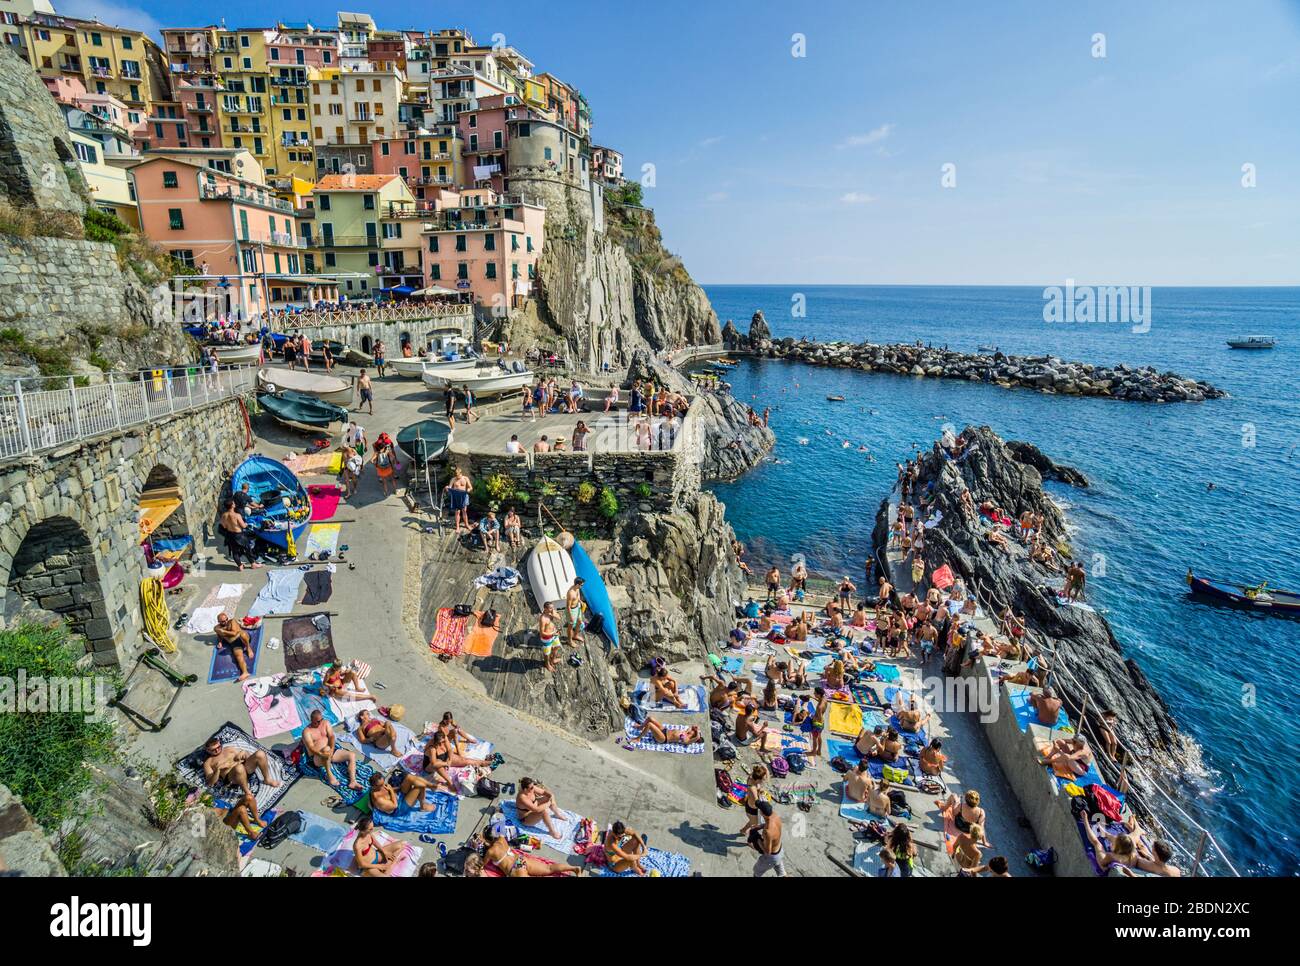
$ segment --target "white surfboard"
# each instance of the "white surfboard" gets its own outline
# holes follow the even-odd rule
[[[534,596],[539,606],[552,601],[562,608],[564,599],[576,576],[571,556],[560,544],[550,537],[543,537],[535,546],[529,557],[526,569]]]

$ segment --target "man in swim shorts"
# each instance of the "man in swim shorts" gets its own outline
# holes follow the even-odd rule
[[[583,578],[577,576],[566,593],[565,606],[566,630],[566,638],[569,645],[574,648],[583,640],[581,632],[582,628],[582,619],[585,606],[582,595]]]
[[[472,532],[468,511],[471,486],[471,480],[462,467],[457,466],[455,473],[446,487],[449,496],[450,506],[454,515],[455,533],[459,535],[462,521],[467,533]]]
[[[544,666],[547,671],[554,672],[557,667],[558,635],[557,621],[558,617],[553,602],[546,602],[539,618],[538,631],[544,659]]]

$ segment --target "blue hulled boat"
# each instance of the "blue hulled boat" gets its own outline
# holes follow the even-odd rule
[[[230,481],[230,493],[235,493],[247,482],[253,500],[264,505],[262,510],[247,510],[245,517],[251,532],[261,539],[282,548],[288,548],[287,535],[291,532],[296,546],[311,526],[311,507],[308,493],[295,474],[279,461],[263,456],[254,455],[247,458],[235,469]]]
[[[1248,585],[1234,584],[1223,580],[1195,576],[1189,569],[1186,579],[1192,595],[1224,605],[1272,613],[1300,617],[1300,595],[1294,592],[1268,587],[1267,583]]]

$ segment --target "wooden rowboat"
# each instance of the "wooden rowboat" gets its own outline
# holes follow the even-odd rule
[[[1230,606],[1260,611],[1265,613],[1282,614],[1300,617],[1300,594],[1294,592],[1267,587],[1267,581],[1256,585],[1243,585],[1212,578],[1198,577],[1189,569],[1186,580],[1193,596]]]

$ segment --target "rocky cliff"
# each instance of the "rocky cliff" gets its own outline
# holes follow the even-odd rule
[[[155,249],[119,222],[87,208],[88,192],[78,169],[62,114],[29,65],[7,48],[0,49],[0,385],[17,376],[82,376],[94,382],[108,369],[134,370],[189,361],[194,355],[193,345],[169,310],[170,298],[157,299],[151,290],[164,280],[164,260]]]
[[[656,350],[684,344],[713,343],[720,341],[719,323],[702,289],[691,278],[677,258],[666,251],[652,211],[559,183],[549,178],[513,176],[511,187],[546,204],[546,239],[538,264],[538,297],[532,313],[512,319],[509,335],[516,344],[565,342],[576,363],[593,369],[608,361],[613,367],[624,367],[638,347]]]
[[[1079,708],[1087,691],[1089,719],[1109,708],[1118,712],[1123,740],[1144,758],[1179,771],[1199,764],[1199,748],[1179,731],[1171,712],[1134,660],[1126,656],[1105,619],[1090,608],[1062,604],[1056,595],[1063,577],[1030,560],[1026,549],[1011,537],[1005,550],[984,539],[985,522],[963,505],[962,494],[968,489],[975,508],[987,499],[1014,518],[1027,509],[1044,515],[1046,536],[1060,549],[1069,552],[1064,514],[1042,489],[1043,477],[987,427],[969,427],[962,434],[972,442],[965,457],[958,463],[945,458],[937,446],[922,458],[922,482],[932,483],[931,504],[943,514],[940,524],[928,530],[924,555],[928,570],[947,564],[972,588],[978,588],[985,599],[998,608],[1009,603],[1024,618],[1034,640],[1048,643],[1055,651],[1055,661],[1083,686],[1077,687],[1068,675],[1056,675],[1052,683]]]

